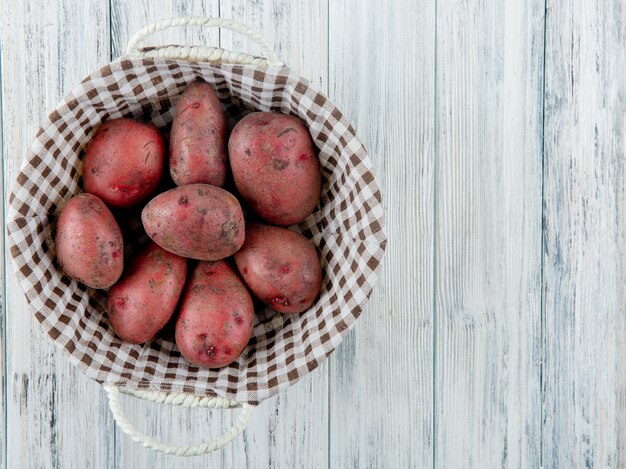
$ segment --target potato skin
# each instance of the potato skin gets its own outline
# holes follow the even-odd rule
[[[243,214],[238,201],[232,194],[215,186],[204,184],[191,184],[172,189],[157,196],[148,203],[142,212],[142,221],[147,234],[163,248],[180,256],[203,260],[217,260],[230,256],[240,248],[244,241],[245,233]]]
[[[179,186],[196,183],[205,183],[223,187],[227,171],[227,122],[218,97],[216,93],[210,85],[204,82],[195,82],[187,87],[180,97],[172,124],[170,136],[170,151],[169,168],[172,179]]]
[[[246,232],[246,239],[244,245],[234,256],[237,267],[246,284],[253,294],[277,312],[291,314],[303,312],[313,304],[321,289],[322,275],[320,263],[314,246],[302,235],[284,228],[258,224],[248,224]]]
[[[144,123],[124,118],[107,121],[98,130],[89,143],[83,161],[83,179],[86,192],[96,195],[111,207],[125,208],[137,205],[148,199],[156,190],[162,175],[165,163],[165,150],[163,138],[158,129],[152,123]]]
[[[187,270],[187,260],[163,249],[153,242],[149,242],[147,246],[131,259],[120,280],[110,288],[108,299],[108,315],[110,324],[121,339],[134,344],[144,343],[154,338],[170,319],[175,309],[184,286]]]
[[[237,360],[251,337],[253,329],[254,311],[252,300],[245,286],[239,277],[225,260],[210,262],[199,262],[187,283],[175,329],[175,341],[183,356],[193,364],[211,368],[223,367]]]
[[[309,132],[303,121],[296,116],[267,112],[257,112],[248,115],[238,122],[231,134],[228,145],[231,169],[237,189],[242,197],[255,213],[271,224],[286,226],[298,223],[311,214],[320,200],[321,180],[320,164]]]
[[[91,194],[83,193],[72,198],[64,206],[57,221],[57,228],[55,237],[56,255],[59,265],[68,276],[90,287],[102,289],[110,287],[119,279],[123,269],[123,253],[124,245],[122,235],[118,225],[112,214],[102,200]]]

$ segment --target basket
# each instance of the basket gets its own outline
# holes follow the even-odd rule
[[[334,104],[301,77],[279,62],[271,48],[258,34],[241,24],[217,18],[181,17],[144,27],[130,40],[127,56],[109,64],[86,78],[65,97],[40,128],[26,156],[9,201],[7,231],[14,268],[31,310],[48,335],[87,376],[102,383],[108,394],[110,407],[118,425],[136,441],[150,448],[172,454],[187,455],[202,454],[223,446],[244,430],[254,405],[286,388],[314,369],[334,350],[354,324],[372,290],[386,245],[381,195],[364,148],[354,130]],[[177,99],[187,85],[199,78],[211,84],[217,92],[232,126],[243,113],[258,110],[295,114],[306,122],[318,151],[322,168],[322,196],[318,209],[296,228],[317,246],[325,276],[320,297],[310,309],[299,315],[279,315],[267,309],[257,313],[252,339],[238,360],[227,367],[210,371],[190,364],[179,353],[171,337],[162,337],[142,346],[120,342],[107,322],[105,292],[90,289],[63,275],[55,260],[54,223],[64,202],[82,190],[81,169],[82,151],[100,122],[122,116],[150,120],[162,129],[171,122]],[[118,400],[120,391],[165,404],[221,408],[242,406],[242,413],[234,427],[213,442],[178,447],[158,442],[138,432],[122,413]],[[216,48],[173,46],[138,48],[140,42],[155,31],[186,25],[227,28],[245,34],[261,46],[265,58]],[[125,245],[127,253],[137,249],[144,235],[138,220],[127,220],[130,227],[137,230],[136,242]]]

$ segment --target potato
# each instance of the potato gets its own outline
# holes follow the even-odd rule
[[[302,235],[284,228],[255,224],[249,224],[246,229],[246,237],[243,247],[234,256],[237,267],[249,289],[263,302],[280,313],[301,313],[312,305],[320,291],[322,279],[322,271],[315,247]]]
[[[225,181],[227,169],[227,153],[226,144],[227,122],[218,97],[214,90],[209,84],[202,82],[197,82],[188,86],[182,94],[178,102],[170,133],[170,151],[169,168],[172,179],[179,186],[195,183],[205,183],[223,187]]]
[[[193,184],[175,188],[158,195],[148,203],[142,212],[142,221],[147,234],[158,244],[165,249],[177,255],[202,260],[217,260],[230,256],[240,248],[243,243],[245,234],[243,214],[238,201],[232,194],[215,186],[204,184]]]
[[[265,112],[258,112],[250,114],[237,123],[231,134],[228,145],[231,169],[237,189],[242,197],[261,218],[272,224],[286,226],[300,222],[312,213],[320,200],[321,180],[320,165],[309,133],[303,121],[296,116]]]
[[[131,259],[120,280],[110,288],[108,299],[108,315],[110,324],[121,339],[134,344],[138,344],[152,340],[170,319],[175,309],[184,286],[187,270],[187,260],[163,249],[150,241],[146,247]]]
[[[125,208],[140,204],[149,198],[157,188],[165,166],[164,141],[159,131],[153,124],[138,122],[130,119],[122,118],[109,121],[101,126],[89,142],[83,161],[83,179],[86,192],[96,195],[111,207]]]
[[[116,221],[104,202],[94,195],[84,193],[71,198],[63,207],[57,222],[55,241],[57,261],[64,272],[70,277],[90,287],[103,289],[111,286],[119,279],[123,269],[123,251],[124,245],[121,232]]]
[[[183,356],[189,361],[194,364],[211,368],[223,367],[233,362],[239,357],[252,335],[254,312],[252,300],[246,288],[236,273],[224,260],[212,262],[199,262],[193,271],[186,287],[175,329],[175,341]]]

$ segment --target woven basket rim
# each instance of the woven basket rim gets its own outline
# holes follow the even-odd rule
[[[19,189],[23,189],[25,182],[23,176],[30,162],[41,150],[40,139],[54,130],[57,115],[67,112],[69,104],[85,91],[85,84],[91,83],[94,78],[123,70],[125,73],[136,68],[148,68],[153,66],[193,68],[194,64],[187,61],[174,59],[135,59],[121,58],[104,66],[84,79],[67,94],[49,115],[40,128],[23,161],[18,180],[11,192],[8,205],[7,228],[11,249],[12,263],[28,300],[31,309],[36,308],[32,303],[40,300],[41,293],[36,294],[28,276],[22,273],[23,266],[20,262],[23,253],[19,248],[24,242],[15,236],[34,222],[51,223],[51,214],[29,213],[25,215],[20,214],[19,204],[24,201],[15,196]],[[244,397],[242,393],[225,392],[220,388],[212,389],[197,393],[198,388],[176,381],[155,379],[144,381],[136,381],[124,379],[118,374],[119,379],[115,379],[110,375],[114,373],[94,372],[89,365],[82,361],[64,344],[55,338],[46,315],[35,309],[35,316],[52,341],[69,356],[70,361],[89,376],[102,383],[108,383],[140,389],[149,389],[169,391],[178,391],[201,395],[217,395],[222,397],[235,398],[251,403],[255,403],[298,381],[305,374],[301,374],[285,383],[279,383],[264,395],[250,394]],[[365,250],[373,246],[380,257],[372,271],[374,278],[381,266],[387,240],[384,228],[384,218],[381,214],[377,229],[363,237],[357,236],[348,229],[344,232],[331,228],[321,230],[316,234],[323,238],[332,237],[339,237],[366,245]],[[315,361],[307,364],[309,372],[314,370],[336,347],[354,325],[361,313],[362,307],[369,297],[374,285],[372,284],[365,298],[351,311],[352,319],[338,334],[339,339]],[[254,76],[260,70],[268,73],[264,66],[252,65],[195,64],[202,69],[241,75],[246,78],[250,73]],[[271,70],[277,74],[284,74],[288,80],[295,80],[305,86],[313,88],[310,83],[285,66],[277,71]],[[345,118],[335,105],[318,91],[314,91],[332,105],[336,116],[346,122]],[[365,160],[369,163],[367,154],[355,131],[349,126],[355,140],[362,150]],[[83,141],[80,149],[72,151],[79,155],[87,141]],[[375,179],[372,184],[378,189]],[[382,211],[382,198],[379,202]]]

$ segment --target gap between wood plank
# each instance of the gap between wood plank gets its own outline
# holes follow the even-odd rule
[[[331,393],[332,389],[331,384],[331,372],[330,374],[331,366],[326,366],[327,392],[327,468],[332,469],[332,440],[331,433],[332,435],[331,406]],[[326,11],[327,15],[326,22],[326,41],[327,45],[326,64],[326,77],[325,81],[326,87],[325,94],[327,94],[330,89],[330,29],[331,17],[330,0],[326,0]]]
[[[434,75],[433,94],[433,143],[434,148],[433,169],[433,187],[432,191],[433,209],[432,250],[432,319],[433,323],[432,332],[432,417],[432,468],[436,469],[437,429],[437,409],[436,405],[437,401],[437,330],[438,326],[437,303],[437,267],[438,261],[437,252],[438,206],[437,202],[438,174],[439,135],[438,130],[439,129],[438,122],[439,118],[438,105],[438,69],[437,65],[438,45],[438,0],[434,0],[434,62],[433,71]]]
[[[111,63],[114,60],[113,53],[113,47],[112,14],[112,4],[113,0],[108,0],[108,20],[109,26],[108,30],[109,34],[109,59]],[[118,450],[117,446],[118,438],[118,428],[117,424],[114,420],[112,423],[113,429],[112,428],[113,448],[113,468],[116,469],[118,468],[118,463],[117,458]]]

